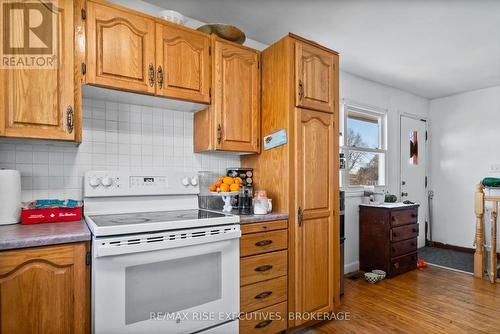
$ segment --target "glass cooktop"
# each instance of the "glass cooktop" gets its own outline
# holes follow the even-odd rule
[[[176,211],[163,211],[155,212],[133,213],[99,215],[90,215],[89,218],[98,226],[111,226],[128,225],[148,223],[159,223],[178,222],[192,220],[197,220],[228,217],[226,214],[201,210],[180,210]]]

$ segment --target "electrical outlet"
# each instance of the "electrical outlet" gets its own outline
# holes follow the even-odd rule
[[[492,164],[490,168],[490,172],[495,173],[500,173],[500,164]]]

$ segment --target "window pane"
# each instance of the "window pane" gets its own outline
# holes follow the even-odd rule
[[[379,134],[380,130],[379,125],[379,121],[377,117],[370,116],[366,115],[362,115],[358,113],[349,113],[347,120],[347,146],[350,147],[376,148],[380,148]]]
[[[348,181],[350,186],[358,186],[369,185],[380,186],[385,185],[385,154],[381,153],[374,153],[351,150],[347,152],[347,163]]]

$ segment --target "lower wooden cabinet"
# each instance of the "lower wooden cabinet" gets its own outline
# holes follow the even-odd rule
[[[89,268],[86,263],[86,255],[88,248],[88,242],[3,251],[0,252],[0,333],[18,334],[39,333],[90,333],[90,287]]]
[[[240,293],[240,308],[243,315],[240,320],[240,333],[261,333],[272,334],[287,330],[288,271],[287,262],[288,253],[287,249],[288,239],[287,221],[273,221],[269,222],[241,225],[242,235],[240,246],[240,282],[241,286]]]

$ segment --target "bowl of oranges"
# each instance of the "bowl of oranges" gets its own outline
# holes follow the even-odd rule
[[[211,194],[215,196],[221,196],[225,204],[223,208],[224,212],[232,212],[231,198],[239,194],[241,187],[243,182],[241,178],[237,177],[221,176],[214,184],[210,185],[209,189]]]
[[[235,178],[227,176],[221,176],[216,182],[210,185],[209,189],[212,194],[221,195],[225,194],[228,195],[232,193],[238,194],[241,188],[243,182],[240,177],[235,177]]]

